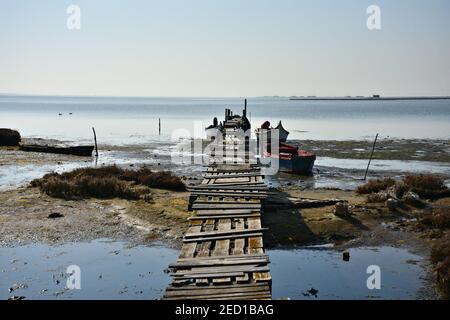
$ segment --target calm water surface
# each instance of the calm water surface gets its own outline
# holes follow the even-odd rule
[[[177,260],[178,251],[160,245],[128,247],[126,243],[102,240],[85,243],[74,243],[52,246],[41,244],[21,246],[10,248],[0,248],[0,299],[6,299],[12,296],[24,296],[28,299],[160,299],[171,278],[164,271],[170,263]],[[379,248],[358,248],[350,250],[351,258],[349,262],[342,261],[341,253],[328,249],[309,248],[290,250],[268,250],[271,262],[270,268],[273,279],[273,299],[279,299],[288,297],[292,299],[413,299],[419,297],[425,284],[422,278],[426,275],[422,265],[423,258],[413,254],[402,248],[381,247]],[[366,284],[367,275],[366,270],[369,265],[380,265],[382,276],[382,290],[368,290]],[[71,265],[78,265],[81,270],[81,290],[65,290],[67,279],[66,268]],[[306,294],[312,288],[318,290],[317,297]],[[25,287],[8,292],[16,284]]]
[[[203,128],[211,123],[214,116],[222,121],[225,107],[231,107],[235,113],[242,113],[243,98],[109,98],[63,97],[0,96],[0,127],[16,128],[25,136],[31,136],[69,140],[92,140],[91,127],[96,127],[100,142],[119,144],[146,143],[153,140],[170,140],[172,136],[199,137],[203,135]],[[249,115],[254,129],[268,119],[275,125],[280,119],[291,134],[290,139],[357,139],[372,138],[378,131],[383,137],[418,138],[450,138],[450,100],[386,101],[291,101],[286,98],[251,98],[249,102]],[[162,136],[158,137],[158,117],[162,122]]]

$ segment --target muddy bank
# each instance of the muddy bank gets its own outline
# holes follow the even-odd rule
[[[406,139],[400,139],[380,138],[377,142],[373,159],[386,160],[414,160],[440,162],[450,162],[450,148],[448,140],[441,140],[419,139],[412,140]],[[365,140],[362,141],[352,140],[341,141],[337,140],[295,140],[291,142],[298,143],[304,149],[312,151],[316,153],[318,157],[329,157],[341,159],[368,159],[373,145],[373,141]]]
[[[179,247],[184,233],[188,225],[187,218],[193,214],[187,211],[189,193],[151,189],[152,199],[149,203],[143,200],[131,201],[120,199],[105,200],[91,199],[72,201],[53,198],[41,193],[37,188],[28,187],[0,192],[0,223],[2,227],[0,231],[1,245],[11,245],[35,242],[52,243],[93,240],[100,238],[108,238],[143,243],[161,239],[171,246]],[[418,237],[409,226],[415,222],[414,218],[422,209],[412,207],[390,213],[383,203],[367,203],[365,196],[358,195],[351,191],[322,189],[308,190],[300,190],[295,187],[283,187],[275,196],[285,198],[336,199],[347,201],[351,208],[352,216],[343,218],[334,214],[334,204],[312,208],[297,208],[286,206],[271,207],[269,202],[263,216],[263,225],[269,229],[266,233],[264,239],[268,248],[296,246],[325,243],[364,245],[422,244],[423,240],[413,240]],[[440,199],[439,204],[450,202],[450,199]],[[53,214],[58,217],[48,217]]]
[[[88,241],[103,238],[128,241],[137,244],[146,243],[156,240],[164,240],[168,245],[177,246],[187,226],[187,194],[158,190],[152,190],[154,204],[150,204],[143,201],[128,201],[120,199],[106,200],[93,199],[70,201],[50,197],[41,193],[37,188],[21,188],[0,192],[0,201],[2,205],[0,209],[0,246],[11,246],[32,243],[45,243],[52,244],[70,242]]]

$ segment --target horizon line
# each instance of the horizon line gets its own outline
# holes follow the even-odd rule
[[[215,99],[219,98],[226,99],[273,98],[284,98],[296,100],[318,100],[322,99],[331,100],[336,99],[343,100],[347,100],[367,98],[371,98],[371,100],[382,100],[387,98],[422,99],[450,99],[450,95],[395,95],[389,96],[379,95],[379,99],[373,97],[377,95],[344,95],[340,96],[332,95],[271,95],[245,96],[179,96],[135,95],[89,95],[67,94],[52,94],[18,93],[0,92],[0,96],[12,96],[35,97],[48,97],[71,98],[138,98],[142,99],[149,98],[188,98],[211,99]]]

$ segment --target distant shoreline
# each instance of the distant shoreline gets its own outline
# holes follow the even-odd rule
[[[405,100],[450,100],[450,96],[439,96],[437,97],[290,97],[289,100],[294,100],[299,101],[297,100],[312,101],[316,100],[319,101],[382,101]]]

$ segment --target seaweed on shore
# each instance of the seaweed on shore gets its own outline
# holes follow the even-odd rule
[[[93,197],[98,198],[112,198],[116,197],[133,200],[139,199],[142,194],[149,193],[148,187],[178,191],[185,191],[185,186],[179,177],[174,176],[169,172],[154,172],[146,168],[135,170],[122,169],[117,166],[107,166],[96,168],[82,168],[61,174],[57,173],[51,173],[46,175],[42,178],[33,180],[31,186],[40,188],[40,190],[50,196],[67,199],[76,199]]]

